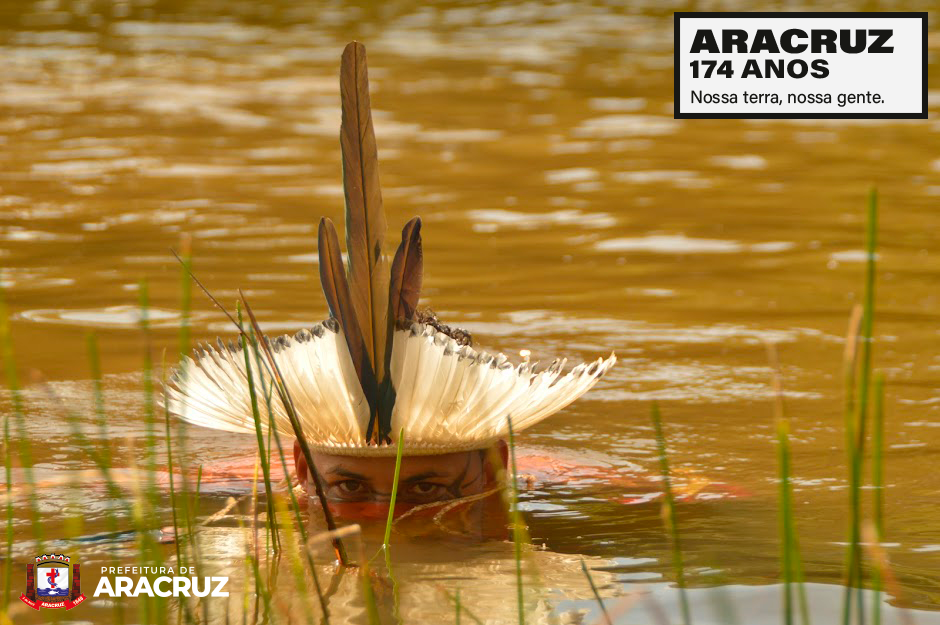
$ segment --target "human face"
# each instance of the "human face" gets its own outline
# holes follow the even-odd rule
[[[483,492],[486,482],[486,455],[478,450],[444,455],[403,457],[396,500],[404,504],[422,504],[457,499]],[[336,502],[363,502],[376,503],[389,501],[394,484],[395,457],[370,458],[314,454],[314,461],[323,483],[327,499]]]
[[[493,480],[486,449],[464,452],[425,456],[406,456],[402,459],[396,502],[415,505],[457,499],[484,492]],[[327,499],[334,503],[386,503],[390,500],[394,481],[395,457],[361,457],[314,453],[313,459],[322,481]],[[306,464],[301,454],[295,453],[295,468],[303,484],[307,478]]]

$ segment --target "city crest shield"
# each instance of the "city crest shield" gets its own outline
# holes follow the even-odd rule
[[[37,610],[44,608],[60,608],[71,609],[86,599],[80,590],[80,577],[79,564],[71,564],[69,556],[57,554],[44,554],[35,558],[35,563],[27,564],[27,591],[20,597],[23,602]]]

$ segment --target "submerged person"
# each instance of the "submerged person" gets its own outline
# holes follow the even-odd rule
[[[493,489],[500,483],[499,472],[507,467],[508,449],[504,441],[500,440],[490,445],[471,450],[421,455],[403,452],[395,501],[405,507],[459,499],[475,496]],[[319,451],[311,454],[327,498],[332,503],[365,503],[388,504],[392,495],[396,456],[378,456],[339,454]],[[430,309],[416,310],[415,320],[420,324],[454,340],[457,344],[469,346],[472,340],[470,333],[465,330],[444,325]],[[293,449],[295,475],[299,484],[311,494],[316,488],[310,483],[313,477],[299,443],[295,439]]]
[[[506,462],[508,429],[523,430],[558,412],[590,389],[616,362],[614,354],[563,372],[564,359],[539,371],[527,358],[515,366],[502,354],[494,356],[472,349],[468,332],[448,327],[418,309],[423,270],[420,217],[412,219],[404,227],[400,244],[390,266],[383,252],[386,221],[379,186],[377,153],[371,118],[364,46],[353,42],[343,52],[341,66],[342,123],[340,133],[346,206],[346,264],[342,258],[336,231],[329,218],[320,220],[318,238],[319,271],[331,318],[305,331],[270,342],[272,364],[249,353],[251,385],[242,348],[232,344],[199,350],[175,374],[167,390],[169,411],[192,424],[234,432],[255,433],[253,398],[261,413],[262,430],[270,422],[264,397],[275,384],[275,364],[283,383],[285,398],[273,391],[270,420],[281,435],[295,439],[293,464],[302,485],[318,480],[329,505],[366,504],[387,508],[393,486],[396,451],[401,441],[403,458],[396,501],[413,506],[479,496],[493,489]]]

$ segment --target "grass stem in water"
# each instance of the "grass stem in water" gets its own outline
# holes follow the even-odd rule
[[[884,487],[884,376],[880,372],[875,378],[874,389],[874,403],[872,437],[872,475],[873,497],[873,525],[876,543],[880,546],[884,539],[885,534],[884,521],[884,502],[885,498]],[[881,591],[883,582],[879,567],[875,566],[872,572],[872,586],[873,590],[872,607],[872,618],[874,625],[881,625]]]
[[[250,357],[249,347],[244,332],[240,335],[241,345],[246,369],[252,413],[260,462],[263,474],[266,498],[266,525],[275,553],[280,550],[280,546],[277,525],[277,519],[271,482],[268,460],[269,456],[264,443],[259,407]],[[239,307],[237,311],[239,324],[242,324],[242,315]],[[262,375],[259,370],[258,375]]]
[[[684,625],[691,625],[690,610],[686,590],[686,585],[683,558],[677,521],[675,500],[672,488],[666,445],[658,403],[653,402],[651,412],[654,426],[664,494],[663,514],[670,536],[672,547],[672,556],[674,572],[679,590],[680,606]]]
[[[510,486],[511,500],[511,507],[517,589],[518,621],[520,625],[524,625],[525,621],[524,591],[522,573],[522,534],[524,528],[519,507],[519,499],[514,434],[511,417],[507,417],[509,439],[508,443],[509,447],[511,464]]]
[[[599,607],[607,625],[614,625],[604,603],[600,596],[596,586],[588,568],[582,556],[581,563],[581,568],[588,582],[594,597]]]

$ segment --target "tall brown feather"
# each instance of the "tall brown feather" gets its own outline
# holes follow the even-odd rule
[[[388,320],[385,356],[385,375],[380,386],[378,422],[380,438],[391,431],[391,415],[396,397],[396,391],[391,383],[390,366],[395,325],[398,320],[410,320],[414,318],[420,295],[423,273],[423,256],[421,240],[421,217],[415,217],[406,224],[402,231],[402,240],[392,261],[389,291]]]
[[[392,263],[389,293],[389,329],[393,328],[396,321],[400,319],[411,320],[414,316],[420,295],[423,275],[423,256],[421,238],[421,217],[415,217],[406,224],[402,231],[402,240],[397,250]]]
[[[342,261],[337,232],[331,220],[324,217],[319,222],[318,241],[319,269],[322,288],[332,315],[340,324],[358,377],[364,393],[371,407],[376,407],[377,385],[376,378],[368,356],[363,337],[350,295],[350,291]]]
[[[340,75],[340,84],[342,107],[342,123],[340,137],[342,151],[344,192],[346,203],[346,246],[348,257],[348,279],[351,298],[369,360],[378,380],[384,379],[386,339],[388,319],[388,267],[383,252],[386,224],[379,182],[377,149],[372,121],[368,83],[366,51],[362,43],[352,42],[346,46],[342,55]]]

